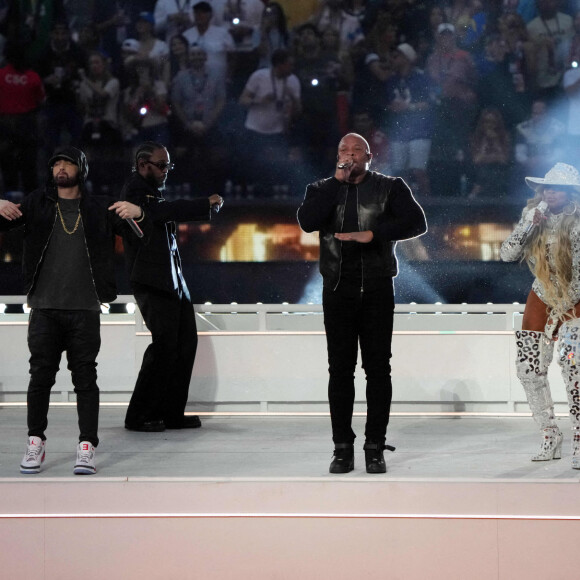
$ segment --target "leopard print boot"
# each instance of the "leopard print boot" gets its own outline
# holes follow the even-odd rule
[[[561,368],[566,389],[569,406],[569,411],[572,427],[572,469],[580,469],[580,397],[579,393],[580,379],[580,319],[574,319],[563,323],[559,333],[560,338],[559,347],[560,356],[558,361]]]
[[[539,452],[530,459],[534,461],[544,461],[561,458],[561,449],[563,436],[556,423],[551,393],[547,377],[548,368],[553,356],[553,341],[545,341],[543,333],[523,330],[516,332],[517,355],[516,366],[517,375],[523,387],[534,419],[540,428],[542,438]]]

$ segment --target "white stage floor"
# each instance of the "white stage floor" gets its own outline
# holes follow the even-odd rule
[[[260,478],[305,479],[320,478],[330,481],[341,479],[395,480],[400,479],[437,480],[441,479],[499,481],[550,480],[580,482],[580,472],[570,468],[570,432],[568,418],[558,419],[565,436],[562,461],[530,462],[539,445],[539,433],[530,417],[473,417],[439,418],[415,416],[393,416],[389,427],[388,443],[397,447],[394,453],[384,452],[389,470],[385,475],[367,475],[364,468],[364,417],[354,417],[354,428],[357,433],[355,469],[351,474],[338,476],[327,473],[333,447],[330,436],[330,419],[323,416],[202,416],[203,428],[194,430],[170,430],[160,433],[135,433],[123,429],[124,407],[101,407],[99,436],[101,441],[97,451],[97,474],[89,479],[110,478]],[[71,477],[78,431],[75,407],[51,407],[47,435],[47,453],[42,472],[36,475],[20,475],[18,468],[26,443],[26,408],[0,407],[0,479],[13,478],[28,480]]]
[[[578,575],[575,557],[580,529],[579,471],[571,470],[568,419],[559,420],[566,435],[563,460],[532,464],[530,457],[537,449],[539,436],[531,418],[446,418],[393,416],[388,439],[398,450],[387,454],[388,472],[384,475],[367,475],[364,469],[363,437],[364,417],[355,417],[355,430],[359,433],[355,471],[342,477],[327,473],[332,453],[329,417],[304,416],[202,416],[203,428],[150,434],[130,432],[123,429],[124,408],[102,407],[96,476],[72,475],[77,435],[75,408],[50,408],[46,462],[40,475],[20,475],[18,468],[26,443],[25,409],[0,406],[0,579],[67,580],[74,578],[124,580],[214,580],[311,580],[365,578],[472,580],[571,579]]]

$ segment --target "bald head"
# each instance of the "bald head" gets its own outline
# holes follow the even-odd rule
[[[372,158],[373,157],[368,143],[362,136],[356,133],[349,133],[344,136],[339,143],[337,158],[338,162],[335,174],[337,179],[351,183],[360,183],[364,178],[369,169]]]
[[[370,154],[370,147],[366,139],[359,134],[355,133],[348,133],[343,137],[339,143],[339,150],[345,140],[353,143],[357,141],[363,145],[365,149],[365,153]]]

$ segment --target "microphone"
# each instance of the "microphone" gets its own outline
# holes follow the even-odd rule
[[[218,196],[217,197],[218,200],[213,203],[210,204],[210,210],[217,214],[219,212],[224,201],[222,197]],[[215,196],[210,196],[213,197]]]
[[[353,163],[349,161],[350,162],[345,162],[338,165],[338,169],[345,169],[351,166]]]
[[[532,220],[528,225],[524,231],[522,236],[520,240],[520,246],[526,241],[528,235],[534,228],[537,224],[536,225]],[[548,207],[548,205],[545,201],[541,201],[536,208],[541,214],[543,216]]]
[[[125,220],[137,236],[137,237],[142,238],[144,235],[142,230],[132,218],[125,218]]]

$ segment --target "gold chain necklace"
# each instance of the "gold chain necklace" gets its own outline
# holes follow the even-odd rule
[[[80,212],[80,208],[79,206],[78,216],[76,220],[76,222],[72,231],[69,231],[67,228],[60,209],[59,203],[57,201],[57,208],[61,223],[66,234],[70,235],[74,234],[77,230],[80,222],[81,216]]]

